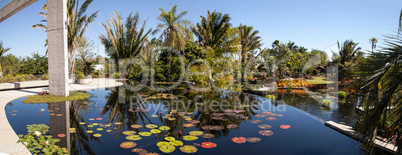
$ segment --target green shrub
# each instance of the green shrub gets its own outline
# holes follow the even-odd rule
[[[45,74],[41,76],[41,80],[48,80],[49,79],[48,74]]]
[[[86,79],[87,77],[83,74],[85,73],[79,71],[75,73],[77,73],[77,79]]]
[[[116,78],[116,79],[120,77],[120,74],[119,73],[115,73],[111,76],[114,78]]]
[[[329,106],[333,103],[329,100],[323,100],[322,103],[324,106],[331,107]]]
[[[347,94],[345,91],[338,91],[338,97],[339,99],[343,99],[346,98]]]
[[[274,100],[275,100],[276,96],[275,98],[275,95],[266,95],[266,99],[267,98]]]

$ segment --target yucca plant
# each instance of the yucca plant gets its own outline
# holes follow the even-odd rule
[[[151,29],[147,30],[145,28],[146,24],[145,20],[143,23],[141,28],[140,25],[140,20],[138,12],[134,15],[130,14],[126,20],[124,24],[121,16],[117,11],[114,11],[114,16],[107,19],[107,23],[101,23],[105,30],[106,34],[101,34],[100,39],[105,48],[108,52],[109,56],[116,62],[119,62],[119,60],[122,60],[136,57],[144,47],[148,41],[148,36],[151,32]],[[119,65],[116,63],[117,70]]]

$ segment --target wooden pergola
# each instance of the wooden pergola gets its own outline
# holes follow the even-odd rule
[[[67,33],[67,0],[47,0],[47,21],[48,33],[47,31],[48,39],[48,51],[49,82],[49,93],[53,95],[62,96],[69,96],[68,79],[68,72]],[[36,2],[38,0],[12,0],[4,6],[0,8],[0,23],[11,17],[28,6]]]

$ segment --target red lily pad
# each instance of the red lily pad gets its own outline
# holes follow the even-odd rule
[[[144,155],[148,153],[148,151],[144,149],[136,148],[134,149],[132,149],[131,152],[137,153],[141,155]]]
[[[94,121],[96,119],[92,118],[89,118],[90,121]]]
[[[198,150],[195,146],[189,145],[185,145],[181,147],[180,146],[180,150],[185,153],[194,153],[198,151]]]
[[[128,142],[124,142],[120,144],[120,147],[126,149],[135,148],[133,147],[137,146],[137,144],[133,142],[129,141]]]
[[[214,148],[218,145],[212,142],[202,142],[201,145],[201,147],[206,148]]]
[[[117,125],[121,125],[123,123],[121,122],[116,122],[113,124]]]
[[[255,137],[249,137],[248,139],[247,137],[247,142],[254,143],[261,141],[261,138]]]
[[[185,123],[187,124],[183,124],[183,127],[190,128],[188,127],[193,127],[195,125],[191,123]]]
[[[264,124],[260,125],[259,124],[258,128],[263,129],[271,129],[272,127],[272,126]]]
[[[267,117],[266,120],[273,121],[277,120],[277,118],[273,117]]]
[[[198,120],[190,120],[187,122],[195,124],[200,123],[200,121]]]
[[[161,154],[155,153],[147,153],[144,155],[159,155]]]
[[[256,115],[254,116],[256,117],[265,117],[267,115],[258,114]]]
[[[280,128],[285,129],[289,129],[290,127],[290,125],[280,125]]]
[[[63,116],[63,114],[56,114],[57,117],[59,117]]]
[[[17,114],[11,114],[11,116],[17,116]]]
[[[245,143],[247,139],[244,137],[233,137],[231,140],[236,143],[240,144]]]
[[[274,133],[270,130],[261,130],[258,132],[260,135],[267,136],[272,136],[273,134]]]
[[[96,118],[96,120],[102,120],[104,118]]]
[[[250,122],[255,124],[260,123],[263,121],[261,120],[251,120]]]
[[[63,134],[58,134],[57,136],[61,138],[65,137],[67,135]]]

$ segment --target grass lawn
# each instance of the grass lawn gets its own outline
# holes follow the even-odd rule
[[[86,99],[90,97],[90,94],[81,92],[70,92],[70,96],[66,97],[62,97],[51,95],[39,95],[31,96],[24,100],[23,103],[55,103],[67,101],[72,101]]]
[[[313,77],[313,79],[307,79],[306,82],[310,84],[330,84],[335,82],[332,81],[328,81],[327,78],[323,77]]]

